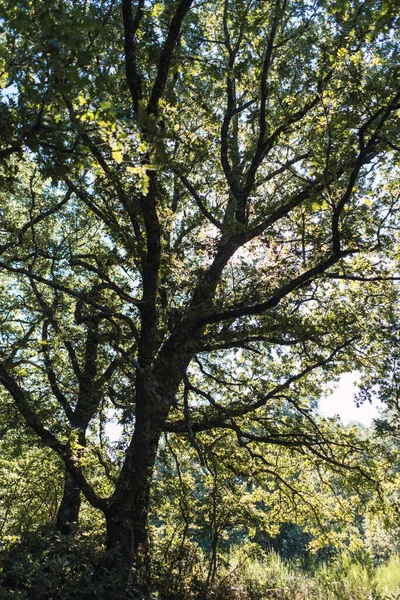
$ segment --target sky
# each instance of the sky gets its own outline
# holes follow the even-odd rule
[[[360,375],[356,372],[342,374],[338,386],[333,393],[320,401],[320,412],[327,417],[339,415],[343,424],[347,424],[350,422],[358,422],[367,426],[372,423],[372,419],[378,416],[379,403],[376,401],[371,404],[365,403],[358,408],[353,398],[357,391],[357,383]]]

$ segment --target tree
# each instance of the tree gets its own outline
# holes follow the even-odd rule
[[[196,449],[199,434],[227,428],[251,456],[263,460],[261,444],[283,445],[340,469],[358,470],[354,457],[357,441],[318,425],[314,404],[324,381],[355,365],[369,338],[364,316],[386,310],[397,296],[393,274],[398,195],[399,44],[395,4],[387,0],[337,2],[280,0],[273,2],[222,0],[218,2],[121,0],[57,0],[50,8],[32,0],[4,1],[1,56],[3,89],[0,109],[2,177],[1,252],[3,321],[0,381],[31,429],[64,460],[68,473],[90,503],[106,515],[109,549],[121,551],[119,565],[125,584],[134,572],[135,584],[147,588],[147,523],[152,474],[161,434],[187,435]],[[112,406],[130,435],[118,474],[114,474],[103,431]],[[96,489],[84,469],[97,458],[108,474],[113,491]]]
[[[0,441],[1,458],[0,463],[0,534],[3,540],[7,538],[12,539],[28,531],[55,520],[59,503],[60,491],[60,463],[49,449],[40,448],[28,438],[29,434],[25,435],[22,426],[17,430],[3,429]]]

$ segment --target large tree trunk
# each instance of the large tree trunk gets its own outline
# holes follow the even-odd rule
[[[56,529],[65,535],[70,533],[72,530],[77,529],[79,517],[79,513],[81,504],[81,491],[79,486],[67,471],[65,471],[63,497],[57,513],[56,525]],[[81,446],[86,446],[86,430],[90,419],[85,420],[87,421],[77,422],[72,423],[79,431],[78,441]]]
[[[138,593],[138,598],[148,598],[150,591],[150,570],[148,540],[148,517],[151,476],[154,465],[158,440],[153,439],[151,444],[144,448],[142,444],[142,452],[135,451],[134,472],[130,480],[125,480],[125,485],[120,494],[116,494],[115,502],[111,503],[106,512],[107,534],[108,565],[114,574],[113,579],[121,582],[113,591],[109,598],[123,598],[125,591],[129,588]]]
[[[110,600],[124,598],[124,594],[128,589],[137,593],[139,598],[148,598],[150,591],[150,570],[148,550],[147,519],[147,513],[139,515],[132,508],[121,506],[112,506],[106,515],[107,527],[107,533],[108,567],[113,575],[113,588],[109,594]]]
[[[106,512],[107,532],[107,546],[113,567],[125,587],[131,587],[142,594],[142,598],[147,598],[150,590],[150,572],[148,538],[148,523],[150,488],[159,439],[161,432],[152,430],[148,426],[143,427],[137,419],[135,431],[117,487],[113,501]],[[117,593],[116,598],[120,597]]]
[[[150,568],[148,538],[148,522],[150,493],[154,466],[159,442],[171,403],[171,399],[179,383],[179,377],[171,370],[166,374],[165,370],[157,379],[163,383],[159,387],[153,375],[149,380],[143,373],[139,373],[136,388],[136,402],[135,429],[113,497],[105,514],[107,525],[107,543],[110,559],[114,565],[113,570],[117,573],[122,585],[115,595],[109,598],[123,598],[124,589],[130,587],[138,593],[138,598],[148,598],[150,593]]]
[[[78,523],[81,500],[81,494],[80,489],[76,482],[71,477],[67,471],[65,474],[63,496],[58,511],[56,521],[56,529],[65,535],[70,533],[75,527],[76,529]]]

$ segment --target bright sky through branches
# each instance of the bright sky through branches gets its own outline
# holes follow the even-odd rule
[[[324,417],[330,417],[338,414],[345,425],[351,422],[358,422],[369,427],[372,423],[372,420],[378,416],[379,403],[376,400],[373,404],[365,403],[358,407],[354,399],[358,389],[357,384],[360,375],[356,372],[342,374],[338,386],[333,393],[320,401],[320,410]]]

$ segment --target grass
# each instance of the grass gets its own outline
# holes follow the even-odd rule
[[[382,595],[391,595],[400,599],[400,556],[394,555],[389,559],[388,563],[379,566],[376,570],[375,578],[377,589]]]
[[[261,558],[250,558],[244,561],[243,550],[237,548],[231,556],[229,569],[219,577],[219,582],[212,596],[216,600],[227,598],[234,600],[400,600],[400,557],[395,555],[385,564],[374,567],[368,559],[361,562],[346,556],[340,556],[331,564],[323,564],[311,571],[304,571],[293,561],[283,561],[275,552]]]

